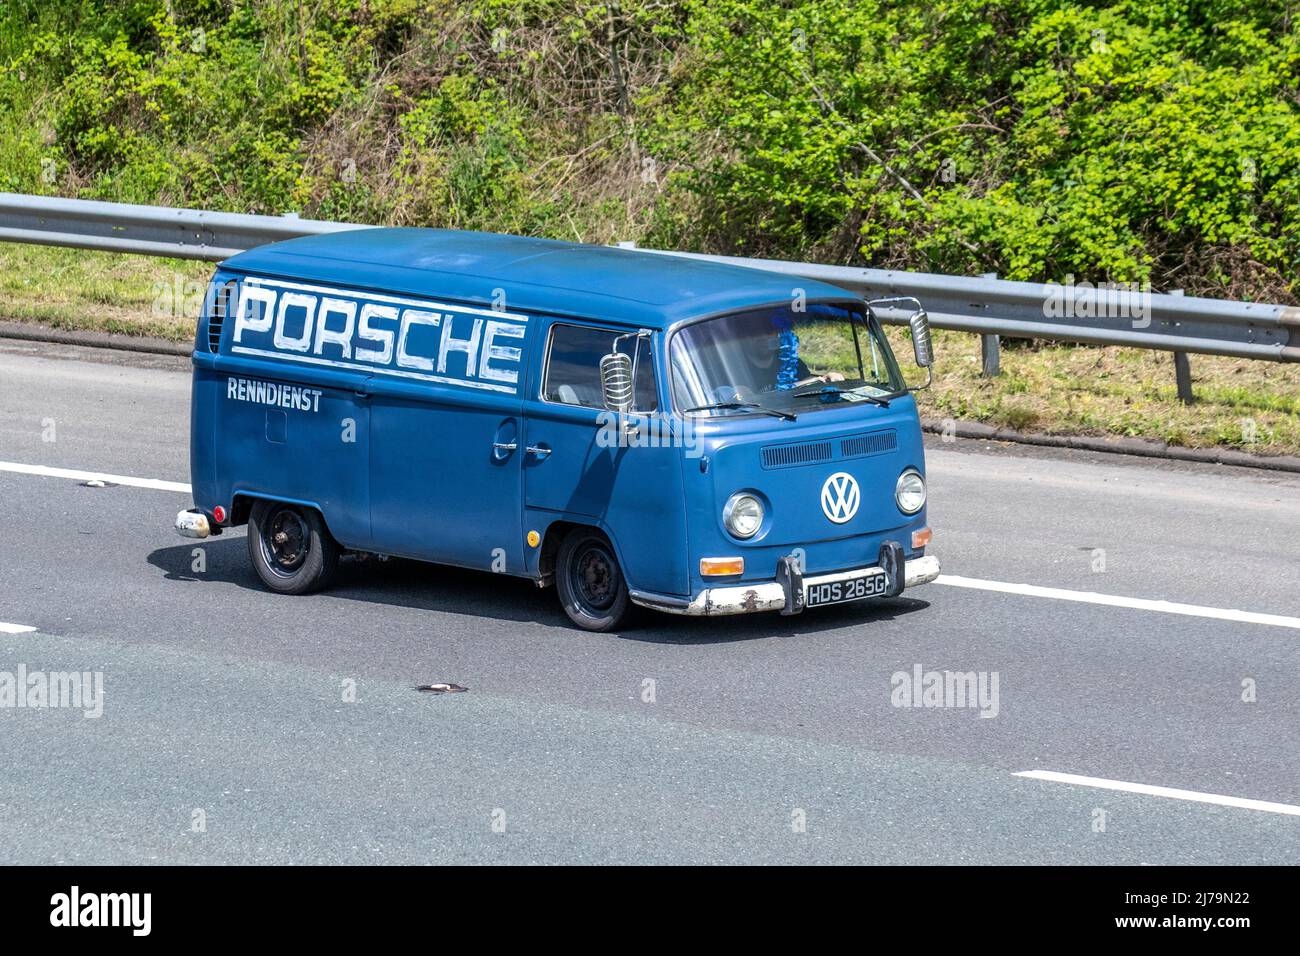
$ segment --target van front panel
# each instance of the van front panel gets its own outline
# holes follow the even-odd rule
[[[926,511],[904,516],[895,503],[895,485],[902,471],[912,467],[924,474],[924,453],[913,397],[901,395],[884,408],[859,404],[801,415],[795,423],[754,416],[701,427],[700,451],[707,460],[707,469],[684,469],[691,531],[692,588],[772,580],[780,558],[798,552],[807,576],[875,565],[883,541],[898,540],[910,559],[921,552],[911,549],[911,530],[925,527]],[[761,529],[751,540],[740,541],[728,533],[723,523],[723,508],[736,492],[756,492],[767,511]],[[721,579],[699,575],[699,558],[742,555],[746,563],[743,575]],[[851,483],[835,477],[848,474]],[[842,487],[844,504],[838,511]]]
[[[527,445],[524,469],[527,527],[543,529],[555,520],[600,527],[611,538],[630,587],[685,597],[688,591],[686,519],[683,506],[682,449],[663,437],[669,431],[663,424],[662,367],[658,360],[658,338],[645,341],[638,354],[637,411],[623,419],[634,433],[619,435],[617,418],[602,406],[598,369],[600,357],[614,346],[615,338],[637,331],[603,323],[563,320],[538,330],[539,345],[527,407]]]

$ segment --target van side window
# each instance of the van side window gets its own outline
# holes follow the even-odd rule
[[[586,327],[559,325],[553,327],[543,395],[548,402],[604,409],[599,366],[601,358],[613,349],[615,339],[622,333]],[[635,385],[635,410],[641,412],[657,411],[657,391],[655,385],[652,354],[649,340],[643,338],[639,340],[639,352],[635,359],[637,374]],[[631,346],[633,339],[624,339],[619,348],[626,352]]]

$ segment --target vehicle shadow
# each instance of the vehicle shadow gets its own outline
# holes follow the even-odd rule
[[[928,607],[928,602],[907,597],[877,600],[825,608],[791,617],[770,613],[709,618],[675,616],[637,607],[625,629],[605,635],[586,634],[573,626],[558,604],[554,588],[540,589],[527,580],[460,568],[401,559],[382,561],[345,558],[328,593],[331,597],[373,604],[466,615],[503,621],[530,622],[572,630],[575,637],[608,638],[659,644],[721,643],[787,638],[893,620]],[[156,549],[146,557],[149,564],[163,572],[165,580],[193,584],[229,584],[266,594],[266,590],[249,563],[244,535],[228,535]]]
[[[791,616],[783,616],[776,612],[704,618],[665,614],[639,608],[631,626],[618,634],[624,640],[661,644],[726,643],[764,639],[802,639],[811,634],[854,627],[868,627],[877,622],[891,621],[929,607],[926,601],[905,597],[872,600],[818,609]]]

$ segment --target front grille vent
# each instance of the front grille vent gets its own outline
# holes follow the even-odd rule
[[[894,451],[897,447],[897,435],[894,428],[851,436],[841,439],[841,458],[853,458],[870,456]]]
[[[773,445],[762,448],[762,468],[769,469],[791,467],[830,461],[833,456],[833,446],[831,441],[819,441],[780,445]]]

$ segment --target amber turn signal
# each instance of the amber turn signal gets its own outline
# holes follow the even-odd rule
[[[702,576],[723,576],[744,574],[744,557],[724,557],[722,558],[701,558],[700,563],[700,572]]]

